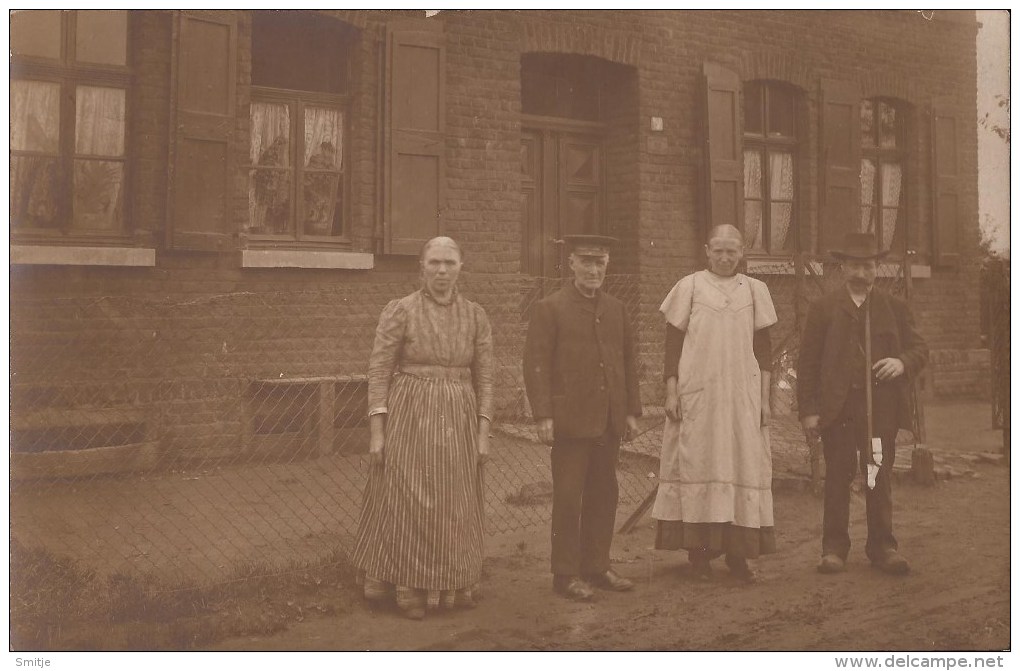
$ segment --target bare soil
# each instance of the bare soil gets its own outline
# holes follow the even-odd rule
[[[941,481],[929,489],[903,482],[895,486],[895,530],[903,553],[913,564],[909,576],[892,577],[872,569],[863,554],[866,528],[863,495],[855,494],[851,511],[852,550],[846,574],[821,576],[815,569],[820,547],[821,500],[804,491],[777,492],[775,505],[779,551],[756,562],[763,580],[748,586],[731,578],[720,560],[711,583],[692,580],[685,554],[653,550],[654,522],[646,517],[631,534],[617,535],[612,556],[617,570],[637,582],[633,593],[599,593],[595,603],[577,604],[552,594],[548,567],[548,529],[540,528],[493,542],[487,549],[483,599],[474,611],[437,614],[415,623],[388,609],[350,608],[329,617],[309,618],[277,634],[227,639],[210,648],[221,650],[737,650],[1002,650],[1010,646],[1009,468],[955,454],[972,474]]]

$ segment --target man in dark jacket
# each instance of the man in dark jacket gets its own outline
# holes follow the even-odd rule
[[[815,301],[808,312],[798,365],[798,412],[808,440],[822,439],[826,465],[823,524],[822,558],[817,570],[824,573],[843,572],[850,545],[848,529],[850,488],[857,466],[865,475],[871,458],[871,437],[880,438],[882,458],[874,487],[865,494],[868,531],[865,551],[874,566],[894,575],[909,572],[909,563],[899,554],[892,528],[891,472],[895,461],[895,439],[899,428],[914,429],[910,392],[911,381],[927,364],[928,347],[916,328],[906,303],[874,287],[880,253],[874,235],[855,232],[846,236],[843,249],[830,252],[842,263],[845,285]],[[872,388],[872,434],[868,436],[867,384]],[[870,361],[866,362],[865,333],[870,330]]]
[[[620,441],[636,436],[636,418],[641,414],[634,334],[623,302],[601,291],[613,239],[604,236],[576,235],[564,239],[570,250],[569,262],[574,281],[536,304],[530,320],[524,358],[524,380],[540,440],[552,447],[553,507],[552,534],[552,568],[555,590],[573,600],[590,600],[594,594],[591,585],[615,591],[631,590],[634,583],[611,570],[609,556],[618,499],[616,471]]]

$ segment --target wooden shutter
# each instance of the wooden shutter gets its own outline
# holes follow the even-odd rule
[[[932,170],[933,182],[931,190],[932,196],[934,261],[937,266],[951,267],[958,264],[960,256],[960,226],[961,216],[959,184],[960,180],[959,167],[958,118],[955,112],[948,104],[937,101],[932,104]]]
[[[229,12],[181,12],[175,16],[173,40],[171,114],[172,126],[170,157],[168,219],[169,243],[173,248],[197,250],[223,250],[233,246],[233,225],[229,210],[232,192],[232,174],[231,139],[235,124],[235,101],[237,42],[236,18]]]
[[[445,51],[441,20],[395,21],[387,27],[387,79],[388,83],[386,189],[384,212],[385,249],[388,253],[417,255],[425,241],[439,234],[442,228],[441,218],[445,205]]]
[[[819,228],[819,251],[841,245],[846,233],[860,231],[860,175],[861,167],[859,91],[856,86],[848,82],[829,80],[821,80],[821,184]]]
[[[717,225],[730,224],[743,231],[743,186],[744,172],[740,120],[741,81],[736,73],[714,63],[705,63],[703,70],[704,111],[707,170],[705,204],[707,229]]]

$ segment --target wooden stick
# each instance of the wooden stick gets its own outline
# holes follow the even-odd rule
[[[646,497],[626,521],[622,524],[616,533],[630,533],[652,505],[656,497],[658,489],[658,484]]]
[[[872,356],[871,341],[871,325],[870,316],[871,298],[870,291],[865,301],[865,380],[867,420],[868,453],[869,461],[872,461],[871,448],[871,440],[873,436],[873,405],[871,380],[872,376],[871,361]]]

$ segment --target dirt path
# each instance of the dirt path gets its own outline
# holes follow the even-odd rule
[[[731,581],[721,563],[711,584],[691,581],[683,554],[650,550],[655,532],[648,517],[632,534],[617,537],[613,550],[617,569],[638,583],[630,594],[600,593],[597,603],[575,604],[553,595],[549,587],[547,530],[542,526],[517,537],[505,538],[487,548],[485,598],[475,611],[432,616],[421,622],[409,622],[393,612],[357,608],[342,616],[304,621],[273,637],[250,637],[220,642],[214,650],[922,650],[1002,649],[1009,647],[1009,470],[1001,465],[974,464],[975,477],[955,478],[926,489],[903,483],[894,491],[896,532],[904,555],[912,561],[913,573],[898,579],[872,570],[863,554],[865,528],[863,496],[855,495],[851,512],[853,545],[847,574],[826,577],[814,571],[819,549],[821,502],[807,493],[780,492],[775,498],[779,552],[758,562],[765,580],[751,587]]]

